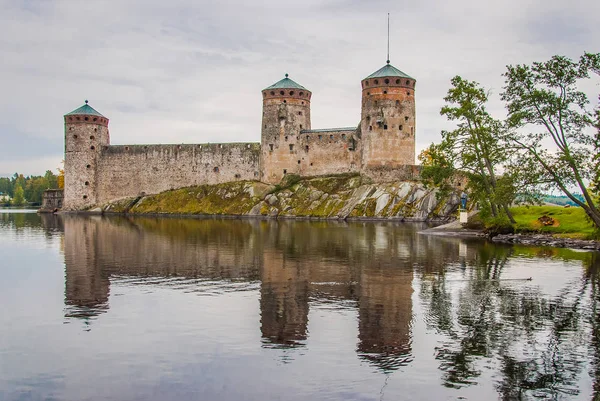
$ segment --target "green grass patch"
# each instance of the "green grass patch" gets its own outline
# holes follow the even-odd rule
[[[568,208],[556,206],[518,206],[510,209],[516,221],[516,231],[527,232],[536,232],[561,235],[565,237],[583,239],[593,239],[597,234],[594,225],[588,220],[584,210],[579,207],[570,207]],[[538,219],[543,216],[551,217],[554,221],[554,225],[544,226]]]

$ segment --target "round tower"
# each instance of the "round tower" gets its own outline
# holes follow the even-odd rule
[[[108,126],[109,120],[90,106],[86,100],[84,105],[64,116],[65,126],[65,156],[64,163],[65,177],[63,210],[83,210],[96,204],[97,196],[97,171],[99,159],[104,146],[108,146],[110,142]]]
[[[287,174],[297,174],[301,171],[297,161],[297,154],[303,150],[297,148],[301,130],[311,129],[310,106],[311,92],[292,80],[285,73],[285,78],[266,88],[262,91],[263,101],[263,111],[261,135],[261,161],[262,181],[270,183],[278,183]]]
[[[414,95],[416,80],[393,66],[388,59],[385,66],[362,80],[362,107],[361,124],[362,144],[363,148],[362,161],[363,168],[374,168],[384,166],[395,167],[415,164],[415,131],[416,127],[415,100]]]

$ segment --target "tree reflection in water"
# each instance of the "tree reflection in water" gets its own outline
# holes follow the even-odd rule
[[[585,274],[580,278],[567,283],[556,296],[548,297],[527,281],[503,280],[502,271],[508,263],[526,255],[516,253],[520,251],[531,252],[532,248],[497,247],[488,245],[478,248],[477,256],[467,261],[470,268],[465,270],[460,278],[448,277],[445,269],[440,269],[435,275],[423,277],[419,295],[426,309],[426,324],[444,337],[435,350],[444,385],[456,388],[477,383],[485,365],[497,360],[500,365],[494,375],[497,390],[503,400],[538,398],[563,399],[579,394],[578,384],[588,368],[594,380],[594,399],[600,398],[600,348],[598,304],[600,300],[598,292],[600,261],[597,253],[582,253],[578,256],[586,264]]]

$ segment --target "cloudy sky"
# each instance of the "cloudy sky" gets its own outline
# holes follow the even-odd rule
[[[289,73],[291,78],[312,91],[312,128],[323,128],[358,125],[360,117],[360,80],[386,63],[386,13],[391,12],[391,64],[417,79],[417,151],[440,138],[441,129],[452,127],[438,114],[451,77],[458,74],[479,82],[493,91],[491,111],[501,117],[504,111],[498,96],[502,89],[504,65],[546,60],[556,53],[576,58],[585,51],[600,52],[600,2],[593,0],[555,0],[455,1],[349,0],[262,1],[144,0],[0,0],[0,175],[37,174],[59,167],[63,156],[63,115],[82,105],[84,100],[110,119],[111,142],[115,144],[260,141],[261,90]],[[588,87],[592,95],[600,91],[597,81]]]

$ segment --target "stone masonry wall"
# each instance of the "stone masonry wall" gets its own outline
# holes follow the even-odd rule
[[[224,144],[149,145],[124,145],[103,147],[97,163],[97,203],[101,204],[112,200],[144,194],[151,194],[173,189],[195,185],[214,184],[239,180],[258,180],[260,175],[260,143],[230,143]]]
[[[303,176],[312,176],[354,172],[360,171],[361,165],[361,142],[356,136],[356,128],[341,129],[303,130],[296,141],[297,145],[297,151],[289,157],[295,157],[290,161],[298,166],[297,174]]]

